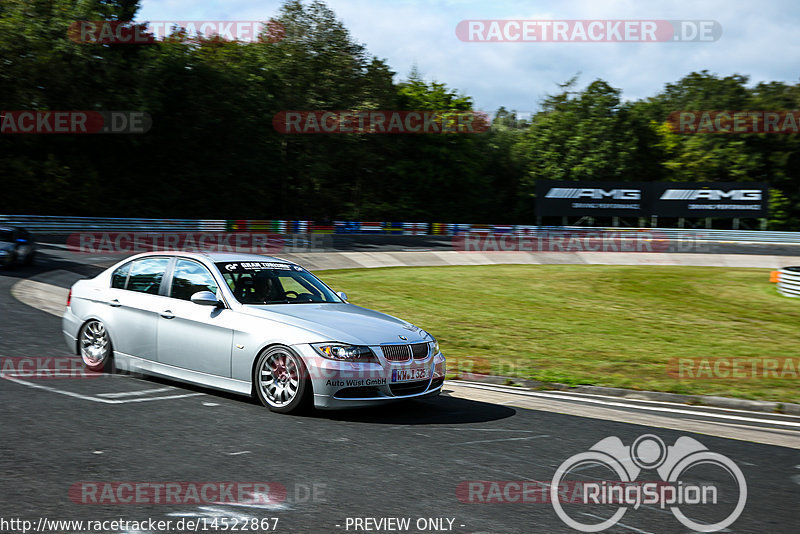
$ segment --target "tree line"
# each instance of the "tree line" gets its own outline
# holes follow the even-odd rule
[[[143,110],[153,118],[152,128],[144,135],[0,135],[0,179],[4,195],[0,213],[187,218],[327,219],[531,224],[535,221],[534,186],[538,179],[650,181],[765,181],[773,187],[771,228],[800,229],[800,143],[796,135],[762,134],[730,135],[682,135],[671,130],[666,119],[675,110],[800,109],[800,84],[769,82],[750,86],[747,76],[693,72],[648,98],[625,102],[620,91],[599,78],[580,89],[576,78],[563,83],[527,118],[503,107],[493,113],[491,129],[481,134],[377,135],[365,134],[282,135],[272,125],[276,113],[288,110],[474,110],[473,99],[441,82],[425,80],[416,70],[399,80],[386,61],[370,55],[322,1],[287,0],[276,15],[283,38],[242,42],[218,38],[188,39],[178,28],[171,37],[146,45],[78,43],[68,37],[68,28],[76,20],[135,20],[139,0],[0,0],[0,100],[3,110]]]

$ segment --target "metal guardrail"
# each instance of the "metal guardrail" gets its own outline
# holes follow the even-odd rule
[[[0,215],[0,225],[15,226],[23,227],[35,234],[68,234],[84,231],[107,231],[111,232],[126,231],[195,231],[226,232],[226,220],[170,219],[78,217],[21,215]]]
[[[373,223],[338,221],[323,227],[309,221],[240,220],[168,219],[77,217],[25,215],[0,215],[0,225],[21,226],[36,234],[70,234],[80,232],[210,232],[243,231],[278,233],[309,233],[354,234],[454,235],[465,234],[505,234],[533,236],[563,231],[574,233],[609,232],[629,233],[636,232],[648,232],[656,239],[675,241],[686,240],[725,243],[749,243],[800,244],[800,232],[704,229],[605,227],[504,225],[432,223]]]
[[[786,296],[793,297],[800,297],[800,266],[791,266],[779,270],[777,288],[780,293]]]

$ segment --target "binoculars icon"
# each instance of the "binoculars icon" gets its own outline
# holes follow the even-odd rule
[[[594,465],[598,465],[611,470],[619,478],[613,482],[618,485],[635,482],[642,470],[655,470],[661,479],[662,483],[651,483],[648,495],[654,498],[649,503],[660,502],[663,509],[666,493],[670,493],[669,508],[675,518],[685,526],[698,532],[714,532],[724,529],[736,521],[743,510],[747,500],[747,485],[741,469],[728,457],[710,450],[695,439],[685,436],[678,438],[673,445],[667,446],[659,437],[652,434],[645,434],[637,438],[630,446],[626,446],[618,437],[608,437],[598,442],[587,451],[570,457],[557,468],[550,487],[550,499],[558,516],[570,527],[583,532],[600,532],[616,524],[631,506],[638,508],[641,503],[641,494],[636,492],[636,501],[627,502],[628,492],[619,491],[611,503],[620,505],[611,517],[598,523],[580,523],[566,513],[559,499],[559,491],[564,478],[572,471]],[[675,498],[678,491],[689,493],[680,480],[681,475],[689,469],[702,464],[711,464],[723,469],[736,481],[738,488],[738,497],[734,510],[725,518],[713,524],[691,520],[680,509],[680,504],[698,504],[694,502]],[[596,503],[601,484],[584,484],[584,502],[587,503],[587,485],[596,490],[590,499]],[[714,488],[712,504],[716,504],[716,488]],[[606,499],[602,504],[610,504]]]

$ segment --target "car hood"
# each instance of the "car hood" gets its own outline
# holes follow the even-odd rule
[[[414,343],[432,340],[426,332],[403,320],[378,312],[350,304],[339,303],[309,304],[284,304],[253,306],[245,306],[246,313],[289,324],[314,332],[320,337],[319,341],[335,341],[357,345],[377,345],[387,343]]]

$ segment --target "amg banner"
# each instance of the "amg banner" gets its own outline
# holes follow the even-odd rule
[[[587,182],[542,180],[536,183],[536,208],[538,216],[590,216],[605,217],[614,216],[641,217],[655,215],[662,217],[758,218],[768,216],[768,185],[764,183],[738,182]]]
[[[662,217],[705,217],[728,218],[759,218],[768,216],[769,186],[763,183],[729,182],[657,182],[652,184],[652,214]]]
[[[645,188],[651,184],[635,182],[586,182],[541,180],[536,183],[536,216],[627,216],[631,217],[644,216],[647,212],[643,203],[645,199]]]

